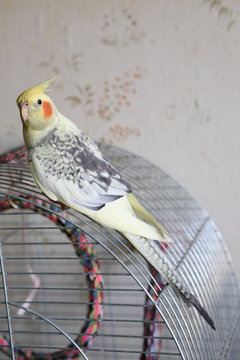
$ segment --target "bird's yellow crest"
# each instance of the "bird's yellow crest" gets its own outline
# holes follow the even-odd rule
[[[40,96],[44,94],[48,91],[49,91],[50,84],[54,81],[60,77],[57,76],[43,83],[36,86],[30,88],[26,90],[17,97],[17,104],[20,104],[21,102],[30,101],[36,97],[36,96]]]

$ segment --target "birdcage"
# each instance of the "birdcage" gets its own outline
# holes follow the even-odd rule
[[[239,359],[240,347],[239,292],[230,257],[222,236],[206,211],[202,209],[180,185],[164,172],[146,160],[113,146],[101,145],[103,153],[131,184],[134,192],[145,206],[169,232],[176,241],[168,246],[163,244],[160,250],[177,270],[182,280],[199,299],[216,323],[216,331],[212,330],[195,309],[187,307],[169,286],[163,284],[161,278],[118,232],[103,227],[77,212],[61,210],[57,205],[52,203],[35,187],[26,162],[26,149],[22,148],[0,157],[0,218],[1,238],[0,253],[1,275],[0,310],[0,359],[33,360],[60,360],[79,358],[85,359],[154,360],[194,359],[201,360]]]

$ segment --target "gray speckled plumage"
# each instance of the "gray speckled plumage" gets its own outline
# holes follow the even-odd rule
[[[46,177],[50,176],[58,180],[68,181],[78,186],[84,197],[84,205],[90,209],[98,210],[108,202],[112,201],[126,194],[131,192],[131,188],[127,181],[103,158],[96,144],[87,136],[82,131],[77,134],[71,132],[63,133],[55,128],[29,151],[29,162],[31,162],[34,154]],[[89,196],[89,202],[87,199]]]

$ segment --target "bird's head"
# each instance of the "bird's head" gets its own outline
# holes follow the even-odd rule
[[[18,96],[17,100],[17,104],[19,108],[20,112],[20,116],[24,127],[35,131],[40,131],[45,129],[50,128],[55,125],[56,119],[56,108],[54,104],[50,98],[46,93],[47,89],[48,89],[50,84],[54,79],[52,79],[44,83],[28,89]]]
[[[57,123],[58,119],[58,112],[53,102],[50,98],[46,93],[48,89],[50,84],[55,78],[44,83],[28,89],[18,96],[17,101],[23,126],[23,134],[26,146],[30,148],[47,135],[49,131],[55,127]]]

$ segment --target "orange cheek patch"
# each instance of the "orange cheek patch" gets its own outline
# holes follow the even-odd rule
[[[44,101],[43,104],[43,109],[44,117],[48,117],[52,115],[53,111],[52,107],[50,103],[46,101]]]

